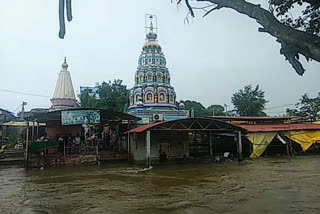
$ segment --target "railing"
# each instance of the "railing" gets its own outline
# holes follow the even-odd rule
[[[82,146],[65,146],[64,149],[64,153],[63,151],[64,156],[73,155],[98,155],[98,146],[96,145],[86,145]]]

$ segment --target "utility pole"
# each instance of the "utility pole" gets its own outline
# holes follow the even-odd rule
[[[22,108],[20,116],[21,119],[25,119],[24,118],[25,109],[24,106],[27,105],[27,102],[23,101],[21,107],[22,105]]]
[[[224,104],[225,109],[226,113],[226,116],[228,116],[228,105],[226,104]]]

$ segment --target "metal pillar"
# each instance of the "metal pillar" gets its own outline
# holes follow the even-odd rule
[[[34,125],[35,127],[35,123],[33,120],[32,125],[32,135],[31,142],[35,141],[34,140],[35,134],[35,129]]]
[[[151,153],[150,142],[151,141],[150,136],[151,135],[150,131],[147,131],[146,134],[146,166],[149,168],[151,164],[150,153]]]
[[[237,134],[237,146],[238,160],[239,162],[243,161],[242,148],[242,140],[241,131],[238,131]]]
[[[29,148],[29,118],[27,121],[26,139],[26,143],[25,154],[25,168],[27,171],[28,167],[28,156],[29,150],[28,152]]]
[[[213,136],[211,130],[209,133],[209,142],[210,156],[210,160],[213,161]]]

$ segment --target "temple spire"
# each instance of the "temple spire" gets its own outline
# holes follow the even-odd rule
[[[151,15],[149,16],[150,20],[150,31],[153,32],[153,21],[152,23],[153,16]]]
[[[73,108],[77,107],[76,103],[76,99],[74,91],[70,73],[67,69],[68,69],[68,65],[66,61],[66,56],[62,65],[62,70],[60,71],[55,90],[53,96],[51,100],[52,104],[51,110],[57,110],[64,109]]]

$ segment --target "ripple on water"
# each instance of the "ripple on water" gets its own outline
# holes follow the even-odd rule
[[[246,161],[243,165],[232,162],[221,164],[193,164],[158,166],[149,171],[139,173],[140,168],[123,165],[113,164],[114,165],[68,167],[26,172],[22,169],[13,167],[5,168],[0,168],[0,195],[1,213],[149,213],[261,213],[318,213],[320,196],[320,170],[318,166],[318,156],[313,157],[283,158],[269,158],[256,161]]]

